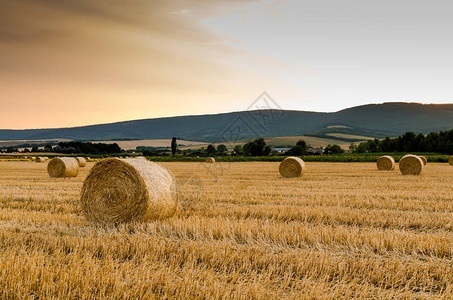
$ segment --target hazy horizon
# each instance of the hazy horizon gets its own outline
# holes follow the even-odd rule
[[[0,0],[0,91],[2,112],[0,122],[0,129],[55,128],[81,126],[141,119],[191,115],[215,114],[245,110],[262,92],[267,91],[283,109],[304,111],[333,112],[354,106],[388,102],[406,102],[444,104],[452,103],[453,93],[449,85],[453,77],[452,43],[449,38],[453,33],[452,4],[444,1],[322,1],[272,0],[255,1],[225,0],[218,1],[196,0],[153,1],[137,0],[125,2],[118,0],[110,1]]]
[[[118,123],[151,119],[165,119],[165,118],[197,116],[212,115],[228,114],[232,113],[248,111],[249,110],[244,109],[242,110],[210,113],[192,114],[180,115],[170,116],[154,117],[135,119],[127,119],[101,123],[85,124],[81,125],[69,126],[43,127],[27,128],[21,128],[17,129],[13,128],[0,128],[0,130],[31,130],[52,129],[69,128],[78,127],[82,127],[98,125]],[[331,112],[323,111],[306,110],[290,109],[286,109],[282,108],[283,110],[288,111],[310,112],[317,113],[335,113],[346,109],[370,105],[395,104],[401,103],[408,104],[433,105],[453,105],[453,103],[431,103],[409,102],[400,102],[396,101],[394,102],[370,103],[353,106]],[[280,108],[274,107],[267,108],[263,108],[263,110],[268,109],[272,109],[277,110]]]

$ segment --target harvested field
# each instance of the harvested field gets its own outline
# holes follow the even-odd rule
[[[447,164],[430,163],[420,176],[402,176],[399,171],[382,172],[377,170],[375,163],[307,163],[304,177],[288,179],[279,176],[279,162],[215,163],[160,163],[180,180],[180,209],[178,215],[170,219],[141,224],[128,224],[109,227],[89,223],[83,216],[79,201],[82,182],[94,164],[90,161],[77,178],[65,179],[47,177],[46,165],[27,162],[0,162],[0,298],[153,298],[311,298],[438,298],[451,299],[453,295],[453,168]]]

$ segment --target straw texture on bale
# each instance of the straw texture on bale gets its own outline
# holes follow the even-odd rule
[[[207,157],[205,161],[207,163],[215,163],[215,159],[212,157]]]
[[[76,157],[77,162],[78,160],[79,167],[85,167],[87,162],[85,158],[83,157]]]
[[[303,160],[301,158],[297,157],[287,157],[280,163],[279,168],[279,172],[282,177],[287,178],[299,177],[303,175],[305,172],[305,164]]]
[[[79,172],[79,166],[78,162],[75,158],[71,157],[63,157],[59,158],[55,158],[51,160],[48,164],[47,169],[48,173],[51,178],[77,177],[77,176]]]
[[[424,166],[423,162],[421,158],[415,155],[407,155],[403,157],[402,157],[399,163],[399,168],[402,174],[405,175],[419,175],[422,171]]]
[[[449,161],[449,165],[453,166],[453,156],[451,157],[450,157]]]
[[[45,162],[47,160],[43,157],[36,157],[35,162],[40,162],[38,163],[42,162]]]
[[[393,157],[389,156],[382,156],[377,160],[377,164],[378,170],[394,170],[395,166],[395,161]]]
[[[422,156],[419,156],[425,166],[427,163],[427,161],[426,157]]]
[[[174,215],[177,209],[177,192],[176,182],[172,174],[162,167],[147,160],[139,159],[122,159],[108,158],[97,163],[91,170],[83,184],[81,196],[81,205],[86,218],[90,221],[108,224],[114,224],[138,221],[144,221],[168,218]]]

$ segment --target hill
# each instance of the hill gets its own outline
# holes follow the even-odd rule
[[[69,128],[14,130],[0,130],[0,140],[32,140],[55,139],[88,140],[141,139],[167,139],[175,136],[181,139],[209,142],[236,141],[258,137],[300,136],[304,135],[348,141],[356,141],[363,137],[375,137],[396,136],[408,131],[427,133],[434,131],[447,130],[453,128],[453,104],[436,105],[432,104],[427,105],[414,103],[386,103],[358,106],[332,113],[278,110],[261,110],[194,116],[189,116],[136,120],[116,123]]]

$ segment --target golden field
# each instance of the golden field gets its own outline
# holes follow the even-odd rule
[[[82,168],[79,177],[71,179],[52,179],[48,177],[45,163],[21,162],[0,162],[0,298],[13,299],[111,299],[194,298],[283,299],[317,298],[326,299],[351,298],[453,299],[453,168],[445,164],[427,164],[422,176],[403,176],[397,171],[378,171],[373,163],[306,163],[307,172],[303,178],[283,180],[278,173],[278,163],[259,162],[202,164],[198,163],[161,163],[179,179],[180,210],[177,216],[163,221],[107,227],[88,223],[80,212],[79,195],[83,180],[94,163]]]

